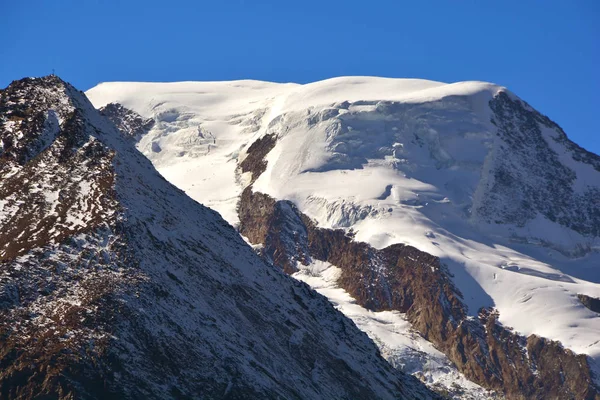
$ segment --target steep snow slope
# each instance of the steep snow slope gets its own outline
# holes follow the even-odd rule
[[[98,113],[84,95],[55,76],[17,81],[0,93],[0,345],[0,398],[395,398],[419,398],[432,396],[421,384],[388,366],[370,340],[321,296],[260,260],[231,227],[215,212],[195,202],[160,176],[150,163],[110,121]]]
[[[535,334],[559,341],[576,352],[600,359],[600,317],[582,305],[576,294],[600,297],[599,249],[600,245],[600,159],[569,141],[561,129],[502,87],[482,82],[466,82],[451,84],[418,80],[348,77],[301,85],[258,82],[104,83],[87,92],[96,107],[115,101],[158,123],[137,145],[165,177],[196,199],[216,209],[232,224],[238,221],[234,205],[250,177],[236,173],[237,164],[244,160],[246,150],[258,138],[273,134],[277,142],[267,156],[266,170],[254,184],[253,190],[291,201],[322,227],[352,230],[356,238],[380,249],[394,243],[405,243],[439,257],[448,267],[473,316],[482,307],[496,307],[500,322],[524,335]]]

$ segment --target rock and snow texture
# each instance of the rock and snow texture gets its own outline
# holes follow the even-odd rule
[[[600,158],[571,142],[559,127],[502,87],[482,82],[443,83],[419,80],[348,77],[302,85],[259,82],[104,83],[86,92],[96,108],[115,101],[156,123],[137,146],[152,161],[163,176],[197,200],[219,211],[232,225],[239,222],[235,204],[250,178],[237,169],[252,142],[271,134],[277,141],[266,157],[266,168],[252,188],[280,200],[290,200],[321,227],[352,230],[355,239],[379,248],[402,242],[438,257],[447,266],[473,317],[481,307],[494,307],[499,313],[499,321],[524,336],[534,334],[561,342],[567,348],[600,361],[600,317],[583,305],[577,295],[600,298]]]
[[[374,312],[361,307],[350,294],[338,286],[337,281],[340,275],[340,269],[326,262],[315,260],[307,266],[298,265],[300,270],[291,276],[309,284],[313,289],[327,297],[336,307],[355,322],[359,328],[365,332],[377,343],[383,356],[394,366],[407,373],[413,374],[435,390],[443,391],[455,399],[472,400],[494,398],[503,398],[498,394],[487,391],[478,385],[466,379],[448,359],[445,355],[438,350],[415,331],[402,313],[395,311],[386,311]]]
[[[320,295],[260,260],[232,227],[215,212],[195,202],[159,175],[151,164],[109,120],[96,111],[84,95],[56,77],[18,80],[0,93],[0,252],[0,398],[54,397],[65,398],[275,398],[425,398],[434,396],[418,382],[390,367],[371,340]]]
[[[147,133],[154,126],[154,119],[149,118],[145,119],[133,111],[125,108],[119,104],[111,103],[103,107],[99,110],[102,115],[106,117],[115,124],[119,131],[124,132],[132,137],[133,139],[138,138]]]

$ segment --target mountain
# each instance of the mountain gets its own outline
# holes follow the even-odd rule
[[[600,158],[571,142],[560,127],[505,88],[484,82],[443,83],[412,79],[343,77],[302,85],[252,81],[155,83],[103,82],[86,93],[97,108],[115,103],[154,125],[147,133],[136,136],[137,148],[149,158],[163,176],[197,200],[213,208],[237,228],[265,260],[315,287],[367,332],[392,364],[457,397],[493,396],[493,392],[511,398],[567,398],[598,399],[598,361],[600,357],[600,321],[597,304],[600,299]]]
[[[383,398],[438,398],[419,382],[388,365],[374,343],[324,297],[260,259],[232,227],[215,212],[197,203],[164,179],[135,147],[132,138],[120,132],[108,118],[100,114],[82,93],[55,76],[18,80],[0,92],[0,398],[97,399],[284,398]],[[138,127],[131,134],[143,134],[153,127],[141,118],[131,118],[118,127]],[[128,115],[121,107],[108,107],[102,112],[109,117]]]

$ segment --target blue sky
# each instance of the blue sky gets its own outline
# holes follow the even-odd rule
[[[326,1],[257,1],[243,0],[200,1],[28,0],[0,0],[0,88],[24,76],[46,75],[54,70],[64,79],[85,90],[102,81],[159,81],[252,79],[303,83],[341,75],[366,75],[421,78],[450,82],[465,80],[485,80],[504,85],[562,126],[575,143],[600,154],[600,133],[596,119],[600,106],[600,0],[491,1],[399,1]]]

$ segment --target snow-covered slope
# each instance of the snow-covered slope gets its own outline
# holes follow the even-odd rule
[[[371,340],[323,297],[259,259],[237,233],[217,213],[195,202],[159,175],[150,163],[114,125],[97,111],[82,93],[52,75],[46,78],[17,80],[0,93],[0,398],[356,398],[427,398],[433,395],[417,381],[398,372],[386,363]],[[146,122],[132,117],[130,126]]]
[[[420,80],[348,77],[302,85],[259,82],[103,83],[86,92],[97,108],[113,101],[157,122],[150,132],[139,139],[138,147],[164,176],[195,199],[219,211],[232,224],[239,223],[236,207],[241,192],[250,182],[250,173],[241,174],[238,165],[245,159],[248,148],[259,138],[274,137],[275,143],[266,156],[266,170],[254,181],[253,190],[280,200],[290,200],[322,228],[341,228],[352,232],[355,238],[380,249],[395,243],[405,243],[438,257],[448,268],[472,317],[483,307],[494,307],[499,313],[499,321],[524,336],[534,334],[561,342],[565,347],[600,360],[600,318],[578,300],[578,293],[600,298],[600,158],[571,143],[559,127],[504,88],[484,82],[443,83]]]
[[[433,88],[444,84],[420,80],[383,80],[379,78],[341,78],[309,85],[279,84],[258,81],[153,83],[104,83],[86,92],[96,107],[102,107],[113,102],[117,102],[147,118],[154,118],[156,125],[151,133],[141,138],[138,147],[153,163],[167,179],[185,190],[188,194],[221,213],[231,224],[237,221],[236,202],[242,187],[237,181],[236,171],[239,152],[251,142],[265,133],[269,124],[279,116],[290,111],[300,112],[314,105],[328,105],[337,99],[352,100],[377,99],[382,92],[393,98],[403,98],[423,88]]]

